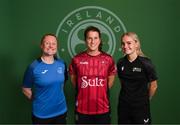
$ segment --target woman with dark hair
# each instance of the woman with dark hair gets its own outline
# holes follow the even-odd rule
[[[100,50],[102,41],[101,40],[101,34],[99,29],[95,27],[91,26],[86,29],[84,33],[85,41],[87,48],[85,51],[77,55],[73,58],[71,63],[69,69],[70,74],[72,83],[75,88],[77,93],[76,96],[76,123],[79,124],[110,124],[110,110],[109,93],[109,89],[112,87],[114,79],[116,73],[116,69],[115,64],[111,56]]]

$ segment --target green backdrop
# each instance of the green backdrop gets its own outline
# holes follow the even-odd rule
[[[159,76],[158,85],[158,90],[151,102],[151,108],[153,120],[153,123],[180,123],[180,101],[179,96],[180,94],[179,89],[180,85],[179,80],[180,69],[178,64],[180,64],[179,59],[180,55],[179,50],[180,43],[179,38],[180,6],[180,0],[89,0],[91,1],[83,0],[1,0],[0,3],[0,123],[31,123],[31,102],[24,97],[21,91],[22,80],[24,71],[29,64],[40,55],[39,43],[43,34],[48,33],[57,33],[57,29],[62,20],[69,14],[80,7],[89,6],[100,6],[114,13],[123,23],[127,31],[135,31],[139,36],[141,40],[144,53],[151,58],[156,67]],[[74,123],[73,119],[74,115],[74,90],[71,85],[70,80],[67,81],[65,88],[65,93],[67,98],[68,108],[68,123]],[[110,92],[112,111],[112,123],[117,123],[117,105],[118,95],[120,87],[119,80],[116,78],[114,85]],[[66,48],[65,51],[61,49],[59,52],[60,56],[69,64],[71,59]],[[122,56],[121,52],[118,49],[119,43],[119,39],[117,39],[115,53],[113,56],[115,60]],[[68,45],[63,35],[58,34],[58,39],[60,41],[60,46]],[[118,32],[120,37],[122,32]],[[107,40],[105,35],[104,41]]]

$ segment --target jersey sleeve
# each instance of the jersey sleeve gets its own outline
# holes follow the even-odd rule
[[[118,76],[120,78],[121,67],[123,62],[124,58],[120,58],[117,63],[117,65],[116,63]]]
[[[117,68],[114,61],[112,57],[111,57],[109,62],[110,62],[109,72],[109,76],[112,75],[116,75],[117,73]]]
[[[65,61],[56,57],[55,59],[61,64],[63,64],[64,71],[63,69],[64,73],[65,83],[68,79],[68,71],[67,66]]]
[[[74,58],[73,58],[70,65],[69,66],[69,74],[71,75],[76,74],[75,71],[76,71],[75,68],[75,62]]]
[[[28,67],[25,72],[24,75],[23,79],[23,83],[22,87],[27,88],[31,88],[33,83],[33,70],[32,66],[28,66]]]
[[[148,81],[150,82],[158,79],[157,74],[155,68],[155,66],[153,65],[151,60],[149,59],[147,59],[143,61],[145,69],[145,71],[147,75]]]

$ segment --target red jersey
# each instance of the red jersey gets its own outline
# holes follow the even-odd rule
[[[77,77],[77,81],[76,85],[78,92],[77,90],[76,104],[76,108],[77,112],[84,114],[101,114],[109,112],[109,106],[108,87],[108,76],[115,75],[116,73],[116,67],[114,62],[111,56],[107,54],[102,52],[102,53],[96,56],[93,56],[89,55],[85,52],[79,54],[73,58],[69,68],[70,75],[74,74]]]

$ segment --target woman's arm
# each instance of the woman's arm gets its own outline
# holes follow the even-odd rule
[[[72,84],[73,84],[73,87],[76,88],[76,75],[72,74],[74,75],[70,75]]]
[[[108,84],[109,90],[113,85],[115,77],[115,75],[110,75],[112,76],[108,76]]]
[[[23,86],[22,90],[23,94],[30,100],[32,100],[32,92],[31,88],[24,88]]]
[[[157,89],[157,80],[153,80],[155,81],[150,82],[149,89],[149,97],[150,99],[154,96]]]

